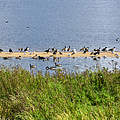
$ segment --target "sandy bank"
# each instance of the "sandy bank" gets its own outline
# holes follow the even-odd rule
[[[31,57],[31,58],[35,56],[47,57],[51,57],[49,56],[54,57],[89,57],[93,56],[100,57],[119,57],[120,56],[120,52],[113,52],[115,53],[107,52],[102,52],[98,55],[90,55],[91,52],[86,52],[88,53],[83,54],[83,52],[77,52],[77,53],[72,55],[72,52],[62,52],[62,54],[58,53],[54,55],[53,54],[52,52],[47,53],[45,52],[11,52],[13,53],[7,52],[1,52],[0,55],[0,57],[20,57],[18,56],[25,57]]]

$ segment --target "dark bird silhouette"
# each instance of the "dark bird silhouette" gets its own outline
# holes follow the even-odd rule
[[[56,49],[53,53],[54,55],[57,54],[58,50]]]
[[[85,49],[85,45],[84,47],[80,49],[80,51],[84,51]]]
[[[36,66],[35,65],[31,65],[30,63],[30,70],[34,68],[36,68]]]
[[[97,55],[98,54],[99,56],[100,52],[101,51],[98,51],[92,54]]]
[[[63,65],[59,64],[58,65],[55,61],[55,66],[57,67],[61,67]]]
[[[116,41],[119,41],[119,38],[117,38]]]
[[[24,50],[25,52],[28,51],[29,51],[29,47],[26,47]]]
[[[106,51],[107,47],[104,48],[100,51],[106,52],[107,50]]]
[[[6,20],[5,23],[8,23],[8,20]]]
[[[22,52],[23,50],[23,48],[18,48],[18,51]]]
[[[1,50],[0,48],[0,52],[3,52],[2,48]]]
[[[100,47],[99,49],[94,49],[94,51],[100,51]]]
[[[61,50],[63,51],[67,51],[68,48],[66,46]]]
[[[71,47],[70,49],[70,45],[67,50],[68,51],[70,51]]]
[[[56,67],[54,66],[48,67],[47,65],[46,70],[56,70]]]
[[[95,52],[91,52],[90,55],[93,55],[94,53]]]
[[[89,47],[85,48],[84,47],[83,53],[86,54],[84,53],[88,52]]]
[[[21,60],[21,56],[19,56],[17,57],[15,58]]]
[[[9,52],[13,52],[11,48],[10,47]]]
[[[4,60],[6,60],[10,58],[11,57],[3,57]]]
[[[112,48],[107,51],[109,51],[113,53],[115,49],[115,47]]]
[[[38,59],[41,60],[46,61],[44,60],[49,60],[49,58],[45,58],[45,57],[38,56]]]
[[[64,53],[60,52],[58,53],[61,55]]]
[[[27,26],[26,28],[29,29],[31,27]]]
[[[33,56],[32,59],[38,59],[38,58],[37,54]]]
[[[46,50],[43,52],[48,52],[46,53],[50,52],[50,48]]]

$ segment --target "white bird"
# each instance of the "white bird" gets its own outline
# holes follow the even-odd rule
[[[77,53],[76,49],[75,48],[74,50],[73,48],[71,56],[72,55]]]

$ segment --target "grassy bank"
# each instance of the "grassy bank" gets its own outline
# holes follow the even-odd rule
[[[20,68],[14,68],[10,70],[3,67],[0,71],[0,114],[2,119],[7,119],[14,120],[12,119],[21,120],[82,120],[110,120],[118,120],[120,117],[120,71],[109,72],[105,69],[97,72],[86,71],[86,72],[79,74],[70,74],[60,71],[55,74],[51,75],[47,73],[43,76],[39,71],[36,76],[27,71]]]

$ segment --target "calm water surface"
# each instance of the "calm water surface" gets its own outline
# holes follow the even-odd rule
[[[0,0],[0,48],[6,51],[11,48],[15,51],[20,47],[24,47],[29,46],[31,49],[31,51],[37,50],[38,51],[42,51],[48,48],[57,47],[55,48],[62,49],[66,45],[71,45],[72,48],[76,48],[78,51],[81,47],[86,46],[90,47],[90,49],[107,46],[111,48],[115,46],[116,50],[120,51],[120,42],[115,40],[116,38],[120,37],[120,1],[118,0],[73,0],[16,0]],[[111,70],[111,60],[118,61],[118,69],[119,67],[119,59],[115,58],[110,58],[102,59],[95,61],[91,58],[76,58],[74,59],[70,58],[66,59],[61,57],[60,62],[63,66],[63,67],[69,71],[75,71],[80,72],[84,70],[89,68],[93,69],[96,64],[98,64],[102,67],[107,67]],[[54,65],[52,58],[48,61],[44,61],[46,62],[25,58],[21,60],[12,59],[8,60],[4,60],[0,57],[0,64],[9,65],[14,65],[18,64],[23,66],[23,68],[29,69],[29,63],[34,64],[38,67],[35,69],[45,71],[45,67]],[[5,23],[6,20],[9,23]]]

